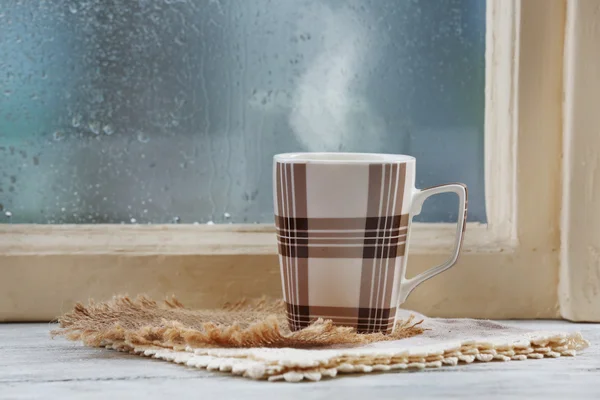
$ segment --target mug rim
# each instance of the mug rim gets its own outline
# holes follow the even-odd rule
[[[303,163],[326,164],[372,164],[401,163],[413,162],[416,160],[413,156],[401,154],[375,153],[347,152],[295,152],[293,153],[283,153],[274,155],[274,161],[282,163]]]

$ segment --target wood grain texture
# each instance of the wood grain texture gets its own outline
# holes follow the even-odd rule
[[[485,127],[484,151],[485,155],[485,200],[488,229],[494,232],[497,241],[514,246],[517,240],[516,227],[518,203],[516,181],[518,131],[518,99],[519,41],[519,2],[514,0],[487,1],[486,34]]]
[[[256,382],[223,374],[188,368],[176,364],[129,355],[103,349],[90,349],[63,339],[50,339],[48,331],[53,327],[48,324],[0,324],[0,399],[71,398],[104,399],[136,398],[155,399],[171,396],[229,399],[304,399],[424,398],[498,399],[517,398],[562,399],[566,398],[597,399],[600,395],[600,386],[597,381],[600,364],[600,325],[585,325],[554,321],[520,322],[509,323],[534,329],[555,330],[579,330],[593,343],[591,347],[575,358],[567,358],[487,363],[447,367],[436,370],[367,375],[351,375],[315,383],[297,384]]]
[[[600,321],[600,116],[598,106],[600,102],[600,53],[597,46],[600,41],[600,3],[596,0],[570,0],[568,4],[565,61],[564,153],[563,161],[564,175],[563,193],[560,284],[560,314],[565,318],[577,321]]]

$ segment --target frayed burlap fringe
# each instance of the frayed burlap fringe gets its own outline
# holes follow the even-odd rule
[[[174,298],[158,303],[145,296],[132,300],[126,296],[116,296],[110,301],[101,303],[89,302],[88,307],[78,303],[73,310],[59,318],[60,329],[53,331],[53,335],[62,335],[71,340],[80,340],[88,346],[114,346],[124,350],[133,350],[142,346],[175,349],[216,347],[225,348],[283,347],[300,348],[309,348],[339,345],[361,345],[381,341],[397,340],[421,334],[424,330],[420,325],[422,321],[415,321],[413,315],[398,323],[396,329],[392,335],[374,334],[357,334],[353,328],[334,326],[331,321],[318,320],[301,331],[291,332],[286,323],[283,301],[264,299],[227,304],[223,308],[214,310],[189,310]]]

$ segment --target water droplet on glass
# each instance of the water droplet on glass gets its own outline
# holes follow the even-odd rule
[[[130,222],[134,224],[138,221],[134,218],[131,218],[130,221]]]
[[[64,133],[59,131],[55,131],[53,134],[53,140],[55,141],[59,141],[63,140],[65,136]]]
[[[65,212],[66,210],[65,206],[64,208],[63,206],[61,209],[62,212]]]
[[[73,127],[77,128],[81,126],[82,118],[80,115],[77,115],[73,117],[71,122]]]
[[[144,133],[140,132],[139,132],[137,136],[137,140],[142,143],[148,143],[150,139],[150,138],[145,135]]]
[[[98,135],[100,134],[100,123],[98,122],[90,122],[88,125],[88,127],[93,134]]]
[[[114,132],[114,130],[111,125],[108,124],[103,127],[103,133],[107,135],[112,135]]]
[[[75,5],[74,4],[70,4],[69,6],[69,10],[72,14],[76,14],[78,11]]]
[[[145,209],[144,208],[143,213],[147,213],[148,211],[149,210]]]

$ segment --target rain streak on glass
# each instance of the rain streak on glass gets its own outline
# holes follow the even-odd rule
[[[272,154],[293,151],[349,151],[403,153],[417,156],[417,187],[460,181],[469,185],[469,220],[485,222],[483,167],[485,0],[205,0],[65,0],[47,1],[3,0],[0,9],[0,223],[117,223],[134,224],[272,223]],[[426,202],[420,221],[456,221],[457,200],[449,194]]]

